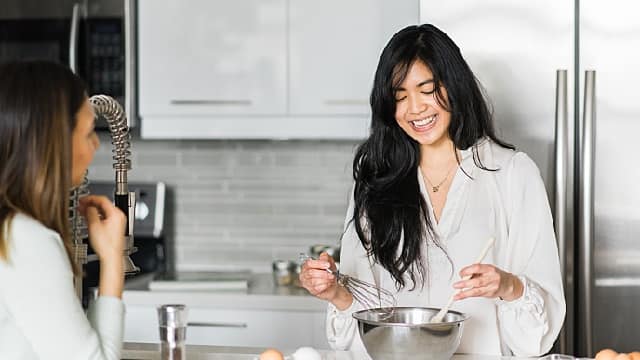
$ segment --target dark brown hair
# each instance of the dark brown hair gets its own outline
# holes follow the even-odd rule
[[[72,132],[76,124],[76,115],[86,98],[86,88],[82,80],[64,66],[48,62],[20,62],[0,65],[0,259],[9,260],[10,223],[17,213],[22,213],[35,219],[44,225],[60,234],[70,260],[74,273],[79,273],[73,261],[73,246],[70,233],[69,212],[69,195],[71,188],[71,162]]]

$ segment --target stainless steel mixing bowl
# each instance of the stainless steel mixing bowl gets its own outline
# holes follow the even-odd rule
[[[396,307],[392,316],[388,318],[388,313],[382,312],[378,309],[369,309],[356,312],[352,315],[358,321],[358,329],[366,350],[373,360],[390,359],[397,360],[418,359],[450,359],[459,346],[463,330],[463,322],[469,318],[465,314],[450,310],[446,315],[442,323],[433,324],[429,321],[441,309],[437,308],[409,307]]]

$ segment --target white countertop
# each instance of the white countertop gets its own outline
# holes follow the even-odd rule
[[[208,346],[187,345],[187,359],[192,360],[206,359],[207,360],[227,359],[232,360],[256,360],[261,352],[265,350],[264,348],[236,347]],[[123,352],[122,359],[141,360],[151,360],[160,359],[158,344],[136,343],[125,343]],[[320,350],[323,360],[354,360],[367,359],[366,354],[360,354],[347,351]],[[495,360],[504,359],[515,360],[524,358],[493,356],[483,355],[454,355],[452,360]],[[284,351],[285,356],[289,354],[293,351]]]
[[[185,304],[190,307],[203,307],[259,309],[274,310],[303,311],[322,312],[326,311],[327,306],[326,302],[309,295],[305,289],[293,286],[276,286],[271,274],[252,274],[247,290],[220,291],[191,291],[187,290],[175,291],[148,291],[148,284],[153,275],[144,275],[127,281],[123,297],[126,306],[145,305],[152,305],[172,303],[178,303]]]

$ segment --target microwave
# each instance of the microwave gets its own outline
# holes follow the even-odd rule
[[[88,88],[89,95],[104,94],[115,98],[123,107],[127,115],[128,124],[131,128],[136,125],[137,110],[135,92],[136,70],[135,59],[135,0],[2,0],[2,11],[0,11],[0,63],[13,61],[32,60],[48,60],[66,65],[84,80]],[[108,129],[106,122],[98,120],[96,127],[100,130]]]

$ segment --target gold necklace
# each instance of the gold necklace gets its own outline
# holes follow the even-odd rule
[[[454,168],[456,167],[457,163],[450,168],[445,177],[445,178],[436,185],[433,185],[433,184],[428,178],[425,173],[424,176],[428,183],[432,188],[432,192],[436,193],[437,191],[438,193],[439,189],[444,183],[448,178]]]

